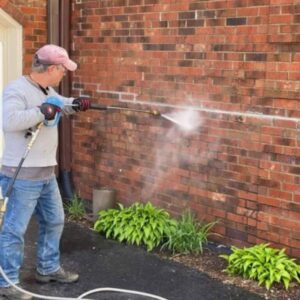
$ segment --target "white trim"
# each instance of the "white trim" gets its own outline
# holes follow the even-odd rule
[[[0,8],[0,115],[0,163],[1,165],[3,147],[2,118],[2,96],[3,88],[11,81],[22,75],[23,63],[23,31],[22,26],[4,11]]]
[[[3,82],[3,44],[0,40],[0,130],[0,165],[2,161],[2,156],[4,144],[3,134],[2,129],[3,124],[2,121],[2,100]]]
[[[22,26],[18,23],[11,17],[7,13],[0,9],[0,32],[1,30],[0,38],[3,45],[3,85],[5,86],[8,82],[17,78],[22,74],[23,61],[22,56],[23,55],[22,46],[23,42],[22,37]]]

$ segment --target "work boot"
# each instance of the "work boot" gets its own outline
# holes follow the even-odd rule
[[[51,273],[47,275],[43,275],[37,272],[36,273],[35,278],[36,276],[36,281],[42,283],[56,282],[63,283],[72,283],[77,281],[79,277],[79,275],[78,274],[67,271],[66,271],[62,268],[59,269],[59,270],[53,273]]]
[[[16,289],[12,286],[9,286],[9,287],[0,288],[0,299],[11,300],[29,300],[33,299],[33,297],[27,294],[23,293]]]

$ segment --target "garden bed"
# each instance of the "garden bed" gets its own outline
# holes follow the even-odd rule
[[[157,249],[153,253],[162,259],[174,261],[207,274],[212,278],[218,279],[225,284],[229,284],[237,286],[260,295],[267,300],[300,300],[300,285],[294,282],[292,282],[288,290],[285,290],[283,286],[278,286],[274,285],[269,291],[263,286],[259,286],[257,282],[252,280],[248,280],[238,276],[230,276],[222,270],[226,269],[227,262],[219,256],[222,254],[229,254],[230,250],[226,247],[221,245],[217,245],[213,243],[209,243],[209,247],[204,250],[203,254],[194,255],[190,254],[177,254],[173,255],[168,251],[160,251]],[[79,223],[86,227],[93,228],[93,221],[89,218],[83,218]]]
[[[256,293],[268,300],[300,300],[300,284],[292,283],[290,288],[286,291],[283,287],[277,287],[273,286],[269,291],[265,288],[257,284],[257,282],[250,280],[246,280],[241,277],[233,277],[228,275],[223,271],[226,267],[226,261],[219,257],[220,252],[212,249],[206,249],[202,255],[186,255],[182,254],[172,255],[166,252],[157,252],[156,254],[163,259],[175,261],[191,268],[196,269],[209,275],[210,277],[215,278],[221,281],[225,284],[232,284],[248,290],[252,292]]]

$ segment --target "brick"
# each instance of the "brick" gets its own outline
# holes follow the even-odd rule
[[[261,222],[257,222],[257,229],[260,230],[267,231],[268,229],[268,223]]]
[[[206,4],[204,0],[202,3],[202,1],[200,2],[193,2],[189,5],[189,9],[192,10],[203,10],[203,9],[207,8],[207,2]]]
[[[280,199],[270,198],[272,197],[267,197],[259,195],[258,195],[257,199],[259,203],[265,204],[266,205],[270,205],[276,207],[281,207],[281,203]]]
[[[262,53],[253,53],[249,54],[246,54],[245,59],[247,61],[266,61],[267,55],[268,54]]]
[[[227,228],[226,233],[227,236],[231,238],[233,238],[240,241],[247,241],[247,234],[246,234],[243,232],[242,231],[231,228]]]
[[[272,24],[291,24],[293,20],[293,16],[291,15],[276,15],[272,16],[271,14],[269,22]]]
[[[241,17],[239,18],[227,18],[226,23],[227,26],[234,26],[245,25],[247,21],[247,19],[245,18]]]
[[[281,190],[269,189],[269,196],[271,197],[287,200],[291,201],[292,199],[292,193],[280,191]]]
[[[178,34],[181,35],[194,35],[196,32],[195,28],[179,28],[178,30]]]
[[[196,12],[194,11],[189,11],[185,12],[179,12],[178,14],[178,18],[179,20],[186,19],[195,19],[196,17]]]

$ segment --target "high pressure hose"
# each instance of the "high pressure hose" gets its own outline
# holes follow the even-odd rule
[[[2,226],[2,225],[5,212],[6,212],[6,208],[8,201],[13,189],[13,186],[22,166],[24,161],[29,153],[43,125],[43,121],[37,125],[37,127],[35,131],[30,131],[31,138],[23,155],[19,163],[13,176],[9,186],[4,197],[4,199],[0,199],[1,203],[0,204],[1,205],[0,210],[0,231]]]
[[[122,289],[106,287],[107,288],[99,288],[87,291],[76,298],[68,297],[56,297],[43,295],[30,292],[24,289],[19,287],[12,282],[11,281],[6,275],[1,266],[0,267],[0,272],[4,279],[12,286],[16,289],[23,293],[31,296],[34,297],[42,299],[55,300],[79,300],[77,299],[94,300],[90,298],[83,298],[85,297],[92,294],[103,292],[116,292],[120,293],[133,294],[151,298],[153,299],[162,300],[168,300],[168,299],[152,294],[148,293],[140,292],[139,291]]]

